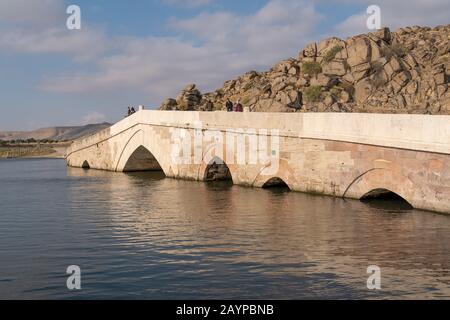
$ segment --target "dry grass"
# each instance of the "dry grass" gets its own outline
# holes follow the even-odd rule
[[[33,145],[25,145],[21,146],[15,145],[4,145],[0,147],[0,158],[15,158],[32,157],[36,157],[50,155],[56,152],[51,146]]]

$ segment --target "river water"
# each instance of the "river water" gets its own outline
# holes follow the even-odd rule
[[[0,299],[105,299],[109,298],[130,299],[323,299],[450,298],[450,216],[408,209],[387,200],[369,203],[296,193],[281,189],[254,189],[234,186],[226,182],[207,183],[166,179],[159,173],[141,173],[127,174],[67,168],[63,160],[38,159],[34,160],[0,160]],[[69,291],[66,285],[66,268],[75,264],[81,268],[81,290]],[[381,290],[367,290],[367,268],[375,264],[381,269]]]

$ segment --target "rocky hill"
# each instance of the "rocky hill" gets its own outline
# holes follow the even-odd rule
[[[70,141],[88,135],[95,133],[101,130],[110,126],[110,123],[102,123],[100,124],[91,124],[83,126],[61,127],[55,127],[39,129],[34,131],[24,132],[0,132],[0,140],[25,140],[30,139],[41,140]]]
[[[255,112],[362,112],[397,113],[450,114],[450,91],[448,87],[450,75],[450,25],[432,28],[415,26],[403,28],[393,32],[386,28],[370,33],[356,36],[343,40],[336,38],[330,38],[317,43],[311,43],[302,50],[297,58],[291,58],[278,63],[266,72],[251,71],[233,80],[227,81],[222,88],[210,93],[202,94],[194,84],[188,85],[176,99],[168,99],[161,104],[160,110],[223,110],[225,101],[229,98],[234,102],[240,99],[244,106]]]

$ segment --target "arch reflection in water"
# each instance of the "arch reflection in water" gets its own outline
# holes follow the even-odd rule
[[[370,191],[363,196],[360,200],[365,203],[376,208],[390,210],[395,210],[399,211],[406,210],[412,210],[413,206],[406,200],[398,194],[387,189],[382,188],[378,188]]]

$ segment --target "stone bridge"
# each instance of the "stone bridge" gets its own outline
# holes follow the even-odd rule
[[[395,193],[415,208],[446,213],[450,213],[450,116],[373,114],[317,113],[245,113],[162,111],[141,110],[135,114],[98,133],[76,141],[68,148],[66,161],[69,166],[122,172],[133,171],[162,170],[167,177],[202,181],[229,178],[234,184],[256,187],[266,187],[282,184],[294,191],[357,199]]]

